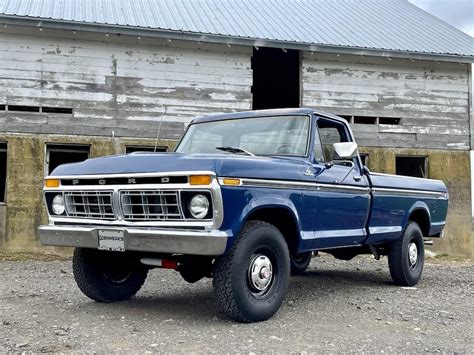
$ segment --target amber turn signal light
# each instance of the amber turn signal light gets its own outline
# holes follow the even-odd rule
[[[44,186],[48,188],[56,188],[60,186],[60,180],[58,179],[45,179],[45,181]]]
[[[240,179],[230,178],[224,178],[222,181],[224,185],[239,186],[241,182]]]
[[[189,181],[190,185],[209,185],[211,182],[211,176],[209,175],[192,175],[189,177]]]

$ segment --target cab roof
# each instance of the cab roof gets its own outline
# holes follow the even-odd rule
[[[306,115],[316,114],[320,116],[331,118],[341,121],[345,121],[343,119],[337,116],[323,112],[318,110],[306,108],[287,108],[283,109],[277,109],[259,110],[238,112],[197,117],[192,120],[190,124],[202,123],[207,122],[227,120],[238,119],[252,118],[274,116]]]

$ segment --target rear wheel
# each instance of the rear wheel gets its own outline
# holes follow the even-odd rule
[[[271,224],[261,221],[249,221],[245,225],[230,251],[216,260],[213,273],[213,283],[219,307],[224,314],[230,318],[240,322],[251,322],[262,321],[270,318],[277,312],[281,305],[288,289],[290,270],[290,260],[288,248],[285,239],[278,229]]]
[[[389,267],[391,276],[395,284],[403,286],[412,286],[417,284],[422,274],[424,263],[424,242],[421,230],[416,222],[409,222],[402,237],[400,238],[390,246],[388,256]]]
[[[291,271],[291,275],[298,275],[303,273],[308,267],[311,261],[312,257],[312,252],[308,252],[304,253],[299,253],[291,254],[290,257]]]
[[[106,303],[126,300],[135,295],[139,290],[147,277],[148,269],[137,262],[134,262],[123,253],[108,252],[91,249],[76,248],[73,257],[73,269],[74,277],[79,288],[86,296],[98,302],[102,302]]]

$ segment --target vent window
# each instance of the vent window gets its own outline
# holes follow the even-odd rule
[[[70,163],[81,162],[89,158],[90,151],[90,147],[81,145],[64,145],[48,144],[46,147],[46,162],[45,171],[46,175],[50,175],[54,169],[60,165]]]
[[[364,153],[360,153],[360,158],[361,156],[362,163],[364,166],[368,166],[368,164],[369,154]]]
[[[424,178],[428,177],[428,168],[427,170],[428,162],[428,157],[402,156],[396,156],[396,174],[399,175],[409,176],[416,177]]]

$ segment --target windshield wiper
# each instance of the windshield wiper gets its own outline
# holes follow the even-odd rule
[[[223,146],[221,147],[216,147],[216,149],[223,151],[232,153],[237,154],[245,154],[250,156],[254,156],[256,155],[244,149],[239,147]]]

